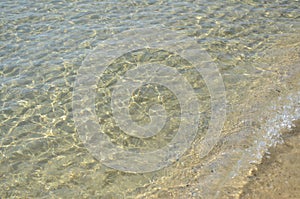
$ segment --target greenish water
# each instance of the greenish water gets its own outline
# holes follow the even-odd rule
[[[238,197],[250,171],[270,146],[280,141],[280,129],[288,128],[293,120],[299,119],[300,75],[300,40],[299,36],[300,24],[300,1],[191,1],[187,2],[143,1],[110,1],[106,2],[78,1],[53,1],[49,2],[37,1],[6,1],[0,3],[0,129],[0,198],[212,198],[225,198]],[[123,172],[108,168],[92,155],[80,139],[74,122],[72,106],[74,86],[77,75],[85,60],[100,43],[128,30],[153,26],[166,28],[196,40],[206,51],[218,67],[224,82],[226,93],[226,121],[216,145],[205,157],[200,157],[203,138],[209,127],[210,114],[209,95],[204,82],[185,61],[173,56],[169,61],[180,70],[185,71],[203,105],[201,109],[203,115],[196,138],[189,149],[173,164],[155,172],[136,174]],[[100,123],[106,124],[105,128],[113,143],[128,149],[150,150],[164,146],[171,140],[178,127],[178,118],[180,106],[171,91],[158,85],[150,87],[144,86],[133,95],[131,111],[132,118],[140,124],[149,122],[147,111],[152,104],[160,104],[165,106],[169,117],[173,117],[159,135],[151,139],[136,139],[119,130],[110,119],[104,120],[109,110],[109,103],[103,99],[103,84],[114,80],[114,76],[108,72],[103,78],[103,82],[99,82],[95,104]],[[111,65],[116,68],[120,65],[162,60],[171,55],[166,52],[143,50],[122,56]]]

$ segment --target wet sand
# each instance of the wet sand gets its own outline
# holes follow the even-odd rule
[[[249,177],[249,181],[244,187],[243,192],[240,198],[244,199],[299,199],[300,197],[300,129],[300,121],[295,122],[296,126],[292,131],[283,133],[284,143],[277,146],[269,150],[270,154],[266,154],[263,159],[261,164],[258,165],[257,170],[253,171],[251,176]]]

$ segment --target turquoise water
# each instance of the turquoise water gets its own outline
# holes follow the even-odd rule
[[[54,1],[48,2],[32,1],[0,2],[0,60],[0,197],[5,198],[172,198],[219,198],[238,197],[247,177],[268,147],[280,141],[280,129],[289,128],[292,121],[299,118],[300,36],[300,1],[195,1],[184,2],[146,1],[110,1],[106,2],[78,1]],[[123,172],[107,167],[91,154],[80,138],[74,121],[72,104],[75,81],[87,58],[103,42],[133,29],[161,27],[175,32],[187,39],[194,39],[209,55],[222,75],[226,93],[226,119],[217,143],[207,155],[200,157],[205,134],[209,128],[211,116],[208,91],[203,80],[189,69],[190,65],[175,56],[170,61],[186,73],[203,104],[201,111],[203,115],[196,137],[191,146],[175,163],[157,171],[137,174]],[[148,110],[150,105],[146,103],[165,105],[170,117],[175,116],[161,135],[149,140],[135,139],[121,132],[113,123],[106,122],[107,133],[115,144],[125,148],[148,150],[162,147],[171,140],[178,127],[179,104],[168,89],[144,86],[133,100],[140,101],[131,110],[132,117],[141,124],[149,122]],[[134,62],[157,61],[166,60],[170,53],[143,50],[122,56],[113,64],[117,66]],[[102,98],[101,83],[99,83],[96,105],[99,123],[103,122],[101,115],[109,111],[109,103]],[[166,93],[167,104],[156,97]],[[162,35],[154,36],[158,43]],[[112,74],[108,72],[108,80],[113,79]]]

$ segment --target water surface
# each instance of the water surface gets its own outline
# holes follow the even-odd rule
[[[291,126],[293,120],[299,119],[300,75],[299,57],[300,1],[194,1],[183,2],[175,1],[107,1],[95,2],[87,1],[53,1],[49,2],[37,1],[1,1],[0,34],[0,77],[0,196],[4,198],[91,198],[190,198],[239,197],[247,177],[269,147],[280,141],[280,130]],[[140,174],[132,174],[114,170],[106,167],[93,157],[79,139],[72,115],[72,92],[77,73],[84,60],[95,48],[101,42],[127,30],[153,26],[164,27],[194,39],[203,46],[217,65],[223,78],[227,97],[226,107],[227,113],[226,121],[218,143],[207,156],[199,158],[200,142],[209,126],[210,110],[205,88],[199,94],[203,99],[205,117],[197,136],[190,149],[173,165],[155,172]],[[107,128],[112,140],[119,145],[130,147],[135,142],[116,130],[109,122]],[[170,140],[173,134],[146,142],[141,142],[136,145],[146,150],[162,146]],[[178,114],[178,103],[171,97],[167,108],[174,115]],[[104,101],[98,100],[98,114],[105,112]],[[134,56],[152,55],[156,53],[145,50]],[[203,88],[203,81],[195,79],[195,87]],[[165,133],[177,128],[176,119]],[[153,103],[157,93],[153,92],[147,99]],[[142,91],[152,92],[152,88],[142,87]],[[141,123],[146,122],[148,117],[141,117]],[[182,61],[174,59],[176,65],[181,65]],[[115,64],[122,63],[121,57]],[[138,119],[140,115],[134,116]]]

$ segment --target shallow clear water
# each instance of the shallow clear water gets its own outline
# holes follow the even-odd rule
[[[0,33],[0,77],[0,196],[4,198],[91,198],[191,198],[238,197],[252,168],[257,164],[268,147],[280,141],[280,129],[289,128],[293,120],[299,119],[300,65],[300,40],[299,36],[300,24],[300,1],[294,1],[198,1],[194,2],[134,1],[117,1],[101,2],[81,1],[51,2],[7,1],[1,2]],[[173,57],[170,61],[186,73],[203,104],[201,108],[203,115],[196,138],[189,149],[174,164],[154,172],[137,174],[121,172],[107,167],[93,157],[80,138],[74,121],[72,105],[75,80],[87,57],[96,50],[99,43],[131,29],[147,27],[163,27],[179,33],[185,37],[195,39],[206,51],[217,66],[222,76],[226,92],[226,120],[216,145],[205,157],[199,155],[202,148],[202,140],[209,127],[210,109],[208,91],[203,82],[184,61]],[[162,147],[172,139],[172,132],[178,128],[179,105],[168,89],[144,86],[132,100],[139,102],[131,110],[132,117],[141,124],[149,122],[149,117],[139,113],[146,113],[150,105],[143,106],[143,94],[150,93],[145,100],[150,104],[161,103],[155,96],[165,94],[168,101],[166,110],[175,117],[164,130],[163,134],[150,140],[134,139],[123,133],[111,123],[106,122],[107,133],[115,144],[125,147],[146,150]],[[125,55],[115,62],[114,65],[132,63],[132,59],[140,63],[154,59],[165,60],[169,53],[144,50]],[[95,108],[99,117],[110,109],[106,101],[102,99],[101,81],[98,86]],[[103,81],[113,81],[114,77],[109,72]]]

